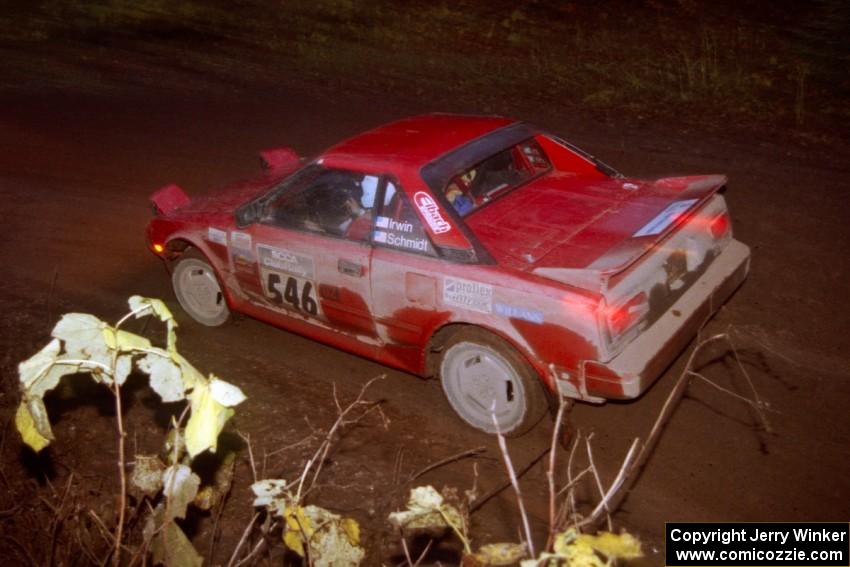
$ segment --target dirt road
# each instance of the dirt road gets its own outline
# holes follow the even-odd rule
[[[752,395],[744,371],[770,408],[771,434],[761,428],[754,412],[745,404],[703,383],[694,383],[674,415],[646,470],[613,520],[646,540],[651,563],[661,563],[664,521],[846,520],[850,514],[850,353],[847,348],[850,227],[846,204],[850,195],[847,160],[785,151],[759,139],[708,139],[670,127],[624,133],[590,121],[550,115],[543,109],[514,113],[549,126],[630,175],[659,176],[674,173],[728,173],[728,194],[736,235],[754,249],[751,277],[705,330],[707,334],[729,332],[739,357],[717,348],[704,357],[699,371],[719,384],[745,396]],[[4,98],[0,103],[0,204],[3,222],[0,256],[6,274],[0,286],[4,382],[0,404],[5,418],[16,404],[14,365],[34,352],[60,314],[73,309],[116,319],[132,293],[165,298],[179,314],[164,268],[144,247],[143,230],[148,217],[147,195],[158,186],[177,181],[191,194],[258,171],[258,149],[287,144],[308,155],[353,132],[406,114],[434,110],[426,102],[374,101],[374,95],[319,91],[296,86],[265,97],[246,96],[214,101],[138,90],[137,95],[87,95],[60,93]],[[384,516],[403,499],[402,479],[430,463],[471,448],[486,447],[484,458],[463,460],[425,475],[420,481],[465,489],[472,483],[475,460],[483,491],[503,483],[505,476],[493,440],[462,427],[448,409],[437,386],[245,318],[223,329],[203,329],[179,313],[181,349],[200,367],[241,385],[249,398],[236,420],[240,431],[250,435],[258,456],[290,445],[333,420],[333,384],[343,400],[353,398],[362,385],[376,375],[387,374],[370,392],[383,400],[388,425],[371,418],[345,436],[328,467],[326,481],[316,498],[359,519],[382,557],[399,553],[395,540],[373,534],[384,527]],[[632,437],[645,435],[685,361],[681,357],[651,392],[634,403],[576,407],[572,427],[593,435],[593,452],[604,482],[610,482]],[[109,491],[113,478],[108,412],[63,398],[54,402],[56,442],[52,462],[103,475],[98,482]],[[472,532],[480,544],[496,537],[514,538],[519,524],[510,492],[504,492],[475,514]],[[150,425],[151,416],[162,422],[155,401],[138,391],[128,407],[134,442],[155,447],[162,430]],[[234,539],[250,512],[247,488],[250,472],[244,451],[236,473],[241,483],[228,504],[228,525],[220,549]],[[538,532],[543,535],[547,515],[544,469],[536,465],[522,480]],[[519,466],[538,457],[548,444],[549,423],[510,447]],[[300,468],[306,448],[296,447],[267,458],[267,474],[289,478]],[[29,465],[18,441],[9,435],[2,457],[6,472]],[[196,526],[196,538],[209,537],[209,521]],[[85,427],[91,418],[101,431]]]

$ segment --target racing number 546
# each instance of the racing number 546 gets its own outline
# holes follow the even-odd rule
[[[301,282],[301,289],[299,292],[299,280],[291,276],[287,277],[283,289],[283,294],[280,293],[281,278],[279,273],[269,273],[267,283],[267,287],[271,296],[273,301],[280,305],[287,303],[291,304],[295,309],[302,310],[311,315],[317,315],[318,311],[318,305],[312,293],[313,289],[312,283],[308,281]]]

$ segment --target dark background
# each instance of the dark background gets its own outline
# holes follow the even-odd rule
[[[719,347],[699,359],[699,372],[738,394],[751,395],[745,372],[771,408],[772,433],[764,430],[749,406],[701,382],[691,385],[641,478],[612,522],[642,537],[650,564],[663,564],[664,521],[846,521],[850,512],[848,385],[848,196],[848,4],[841,2],[466,2],[184,2],[115,0],[99,2],[10,2],[0,7],[0,256],[6,271],[0,285],[2,360],[0,470],[0,554],[24,563],[86,563],[77,534],[92,534],[90,509],[111,526],[117,485],[111,399],[81,376],[47,396],[57,441],[38,458],[23,448],[11,422],[18,399],[16,365],[43,345],[60,313],[82,310],[113,321],[123,313],[126,297],[137,293],[165,298],[180,318],[180,348],[192,362],[241,386],[250,399],[237,410],[236,427],[248,435],[266,477],[296,477],[316,440],[295,444],[334,420],[333,387],[348,401],[370,377],[387,374],[372,390],[391,422],[385,430],[377,419],[352,429],[340,440],[313,500],[360,521],[372,563],[400,561],[398,540],[384,521],[406,498],[405,478],[429,464],[471,448],[486,447],[483,456],[440,467],[417,481],[468,489],[476,478],[482,493],[505,482],[504,470],[492,439],[466,429],[450,412],[437,386],[247,319],[221,329],[205,329],[186,320],[176,307],[164,268],[144,247],[149,193],[174,181],[193,194],[258,172],[257,150],[286,144],[309,156],[343,137],[401,116],[432,111],[499,113],[544,124],[632,177],[725,172],[735,234],[754,249],[751,277],[704,331],[730,333],[736,352]],[[685,363],[682,356],[651,391],[637,402],[576,407],[570,420],[573,430],[592,435],[594,458],[605,485],[613,479],[632,437],[644,436]],[[205,556],[214,531],[220,538],[212,559],[225,563],[250,516],[250,465],[243,445],[238,457],[235,487],[219,523],[201,514],[185,527]],[[170,414],[137,379],[125,402],[131,451],[157,451]],[[472,516],[474,543],[517,539],[518,518],[512,493],[504,491]],[[522,479],[535,533],[543,539],[548,515],[545,468],[536,464]],[[551,423],[510,445],[519,469],[548,447]],[[452,563],[457,545],[447,540],[431,557]],[[54,509],[68,484],[58,528]],[[590,485],[580,492],[583,503],[597,499]]]

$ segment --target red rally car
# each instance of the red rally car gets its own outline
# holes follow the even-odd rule
[[[527,123],[502,118],[432,114],[393,122],[343,141],[312,160],[304,160],[288,147],[263,152],[265,175],[192,200],[175,184],[161,189],[152,196],[155,214],[146,231],[150,246],[168,265],[177,299],[192,319],[209,326],[221,325],[233,310],[419,376],[438,376],[452,408],[471,426],[493,432],[493,413],[503,434],[521,434],[537,422],[556,395],[592,402],[639,397],[695,335],[699,326],[730,296],[749,271],[749,248],[734,238],[722,189],[727,179],[721,175],[664,178],[652,181],[629,179],[555,135]]]

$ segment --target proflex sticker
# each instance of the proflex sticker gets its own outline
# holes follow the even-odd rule
[[[425,219],[432,231],[436,234],[444,233],[451,230],[451,225],[443,218],[438,205],[431,196],[421,191],[414,194],[414,202]]]
[[[677,201],[670,204],[648,223],[636,232],[632,237],[640,237],[660,234],[682,214],[690,208],[699,199],[688,199],[690,200]]]
[[[207,239],[211,242],[222,245],[227,245],[227,233],[223,230],[216,228],[212,227],[208,227]]]
[[[496,314],[514,319],[519,319],[533,323],[540,324],[544,323],[544,314],[539,311],[522,307],[496,302],[493,306]]]
[[[443,283],[443,303],[460,307],[484,313],[491,313],[492,309],[493,287],[487,284],[457,278],[445,277]]]
[[[261,267],[283,272],[303,278],[311,280],[315,279],[315,267],[313,258],[309,256],[293,252],[289,250],[258,244],[257,248]]]

